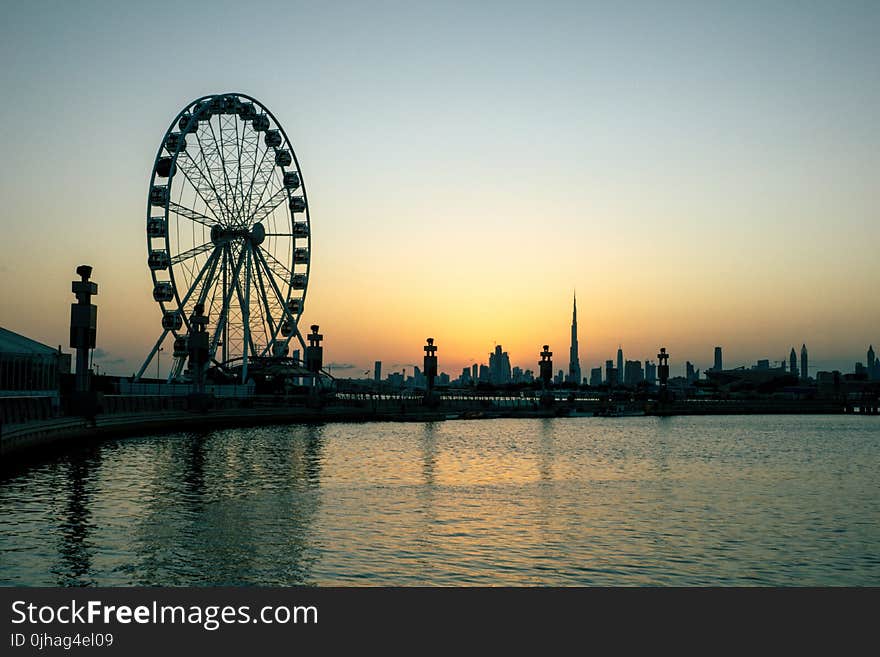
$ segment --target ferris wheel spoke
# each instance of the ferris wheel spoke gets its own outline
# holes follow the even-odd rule
[[[235,195],[230,193],[231,184],[227,165],[227,161],[223,137],[223,123],[225,116],[220,114],[218,121],[220,132],[220,138],[218,139],[212,122],[208,121],[208,125],[219,157],[219,168],[222,172],[223,178],[222,183],[224,191],[224,203],[232,212],[232,217],[237,217],[239,214]],[[232,207],[230,208],[230,196]]]
[[[212,227],[217,224],[217,218],[213,219],[192,209],[169,200],[168,205],[169,210],[183,217],[202,224],[208,227]]]
[[[266,218],[269,215],[278,207],[287,200],[287,188],[281,187],[261,206],[250,216],[248,223],[251,224],[259,222]]]
[[[264,320],[268,328],[267,334],[269,337],[267,344],[260,355],[265,356],[268,352],[277,337],[277,332],[269,302],[269,296],[268,296],[263,278],[261,266],[256,255],[253,260],[255,269],[257,276],[256,276],[260,291],[260,295],[265,311]]]
[[[216,247],[212,242],[208,242],[193,248],[172,257],[170,261],[172,265],[181,263],[189,259],[199,255]]]
[[[242,205],[241,208],[243,214],[246,210],[244,207],[243,184],[243,175],[242,177],[243,168],[242,157],[244,149],[244,125],[239,132],[239,122],[234,121],[236,138],[235,141],[238,161],[237,164],[235,188],[237,198],[240,199]]]
[[[256,178],[258,169],[261,168],[266,157],[268,150],[264,150],[259,163],[257,161],[260,145],[259,132],[252,130],[254,137],[254,146],[253,153],[251,158],[252,162],[252,166],[251,179],[246,193],[243,193],[243,202],[249,215],[253,206],[251,196],[253,188]]]
[[[225,220],[229,222],[231,214],[230,210],[223,196],[218,192],[217,187],[212,171],[212,166],[216,166],[216,161],[221,159],[218,153],[213,153],[214,157],[212,161],[208,159],[201,137],[203,131],[200,127],[195,133],[205,170],[207,174],[206,178],[214,195],[219,208],[220,208]],[[210,119],[208,123],[210,126]]]
[[[261,249],[261,253],[268,257],[272,261],[275,266],[280,268],[285,273],[288,278],[288,281],[291,281],[294,273],[289,269],[282,263],[273,255],[267,251]],[[273,272],[277,275],[277,271]]]
[[[275,168],[274,159],[270,162],[271,169],[260,172],[264,177],[260,180],[261,190],[253,207],[257,207],[257,211],[264,207],[263,202],[263,198],[268,190],[275,187],[272,182],[278,183]],[[275,189],[266,200],[266,204],[271,204],[279,192],[283,192],[286,198],[287,194],[287,190],[282,184],[279,189]],[[273,210],[280,203],[276,203],[272,208]]]
[[[219,222],[223,214],[209,202],[207,197],[211,195],[212,190],[210,185],[201,172],[191,155],[187,152],[183,151],[184,159],[178,157],[177,164],[177,169],[183,173],[185,178],[205,205],[208,210],[216,217],[214,223]]]
[[[253,176],[247,194],[247,201],[250,214],[254,208],[259,205],[269,180],[274,173],[275,167],[274,158],[267,161],[267,156],[271,149],[266,146],[259,164],[254,170]],[[254,201],[255,187],[258,187],[260,193],[256,201]],[[259,137],[257,140],[257,147],[259,147]]]
[[[286,302],[286,298],[282,295],[275,279],[276,273],[271,270],[265,258],[265,251],[259,248],[255,248],[254,251],[256,257],[261,263],[267,275],[271,287],[275,293],[284,314],[291,324],[295,326],[296,322]]]
[[[185,308],[192,295],[210,266],[212,272],[207,276],[206,283],[202,285],[201,291],[199,297],[199,302],[203,303],[206,296],[207,290],[210,286],[219,257],[220,250],[219,246],[206,260],[195,279],[193,281],[186,294],[181,301],[181,307]]]

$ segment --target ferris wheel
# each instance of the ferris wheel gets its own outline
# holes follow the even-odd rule
[[[277,119],[255,99],[238,92],[200,97],[183,107],[166,131],[154,162],[148,194],[146,222],[147,262],[152,279],[153,297],[161,309],[161,335],[135,378],[139,379],[170,334],[174,339],[174,363],[168,375],[169,381],[183,377],[188,353],[187,340],[197,328],[208,333],[210,365],[246,381],[249,363],[267,358],[286,358],[291,340],[306,348],[298,326],[308,288],[311,248],[309,208],[302,173],[288,137]]]

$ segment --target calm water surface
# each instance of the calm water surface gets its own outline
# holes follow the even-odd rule
[[[595,418],[278,426],[108,441],[4,474],[0,482],[0,585],[376,585],[380,584],[503,585],[786,585],[880,585],[880,417],[806,416]]]

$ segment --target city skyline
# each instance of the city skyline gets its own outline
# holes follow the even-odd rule
[[[141,31],[164,7],[130,7],[125,22],[99,3],[10,6],[2,35],[2,86],[11,100],[0,109],[9,129],[0,139],[6,157],[0,167],[4,239],[0,248],[0,325],[51,345],[66,343],[69,271],[88,262],[101,286],[98,363],[104,371],[128,375],[141,365],[161,325],[145,260],[144,215],[149,171],[163,131],[178,108],[199,94],[241,89],[266,100],[291,135],[309,187],[315,249],[303,325],[320,324],[329,363],[417,362],[425,335],[437,337],[442,368],[454,374],[503,343],[515,365],[534,369],[542,343],[564,357],[571,335],[566,309],[574,286],[581,295],[580,358],[582,376],[614,355],[618,344],[642,360],[666,345],[677,368],[690,360],[703,371],[711,365],[713,347],[724,344],[728,366],[779,358],[806,341],[812,369],[850,369],[879,338],[880,306],[871,303],[880,274],[880,222],[876,221],[876,171],[880,170],[880,142],[872,110],[880,104],[880,48],[873,32],[880,7],[851,5],[799,13],[784,6],[684,4],[660,8],[643,2],[620,6],[556,3],[551,10],[513,2],[458,9],[415,5],[381,18],[355,3],[321,7],[265,4],[275,19],[258,36],[242,35],[242,46],[252,56],[229,61],[207,58],[198,70],[155,66],[155,53],[187,36],[193,49],[209,52],[214,34],[232,30],[253,11],[230,3],[203,32],[186,29],[204,17],[198,4],[174,6],[175,25],[153,34]],[[300,20],[310,25],[297,36],[297,75],[274,46],[289,37],[283,26]]]
[[[811,379],[819,372],[839,372],[843,374],[857,373],[861,370],[870,378],[879,378],[880,360],[876,359],[873,344],[867,346],[864,359],[858,359],[838,367],[826,367],[827,360],[815,365],[808,365],[807,346],[804,342],[798,358],[792,346],[788,359],[756,358],[751,361],[720,367],[723,357],[723,347],[717,346],[713,348],[713,366],[697,367],[695,363],[702,362],[682,359],[676,368],[674,363],[670,368],[672,377],[680,377],[689,380],[701,379],[705,373],[714,371],[780,369],[797,376],[802,380]],[[464,384],[479,382],[498,384],[530,382],[536,381],[537,363],[521,362],[512,360],[501,344],[494,344],[494,352],[488,354],[488,365],[482,361],[475,361],[461,369],[461,376],[455,377],[456,368],[439,368],[447,383],[458,381]],[[617,361],[613,359],[604,360],[606,367],[614,366],[613,373],[616,383],[628,385],[644,380],[654,383],[656,379],[656,355],[633,360],[623,358],[622,347],[618,346]],[[388,381],[391,377],[402,382],[413,378],[418,383],[421,372],[417,363],[392,363],[385,378],[374,375],[385,367],[384,361],[374,361],[373,372],[365,371],[361,377],[340,375],[341,378],[367,379]],[[604,385],[608,383],[608,376],[601,364],[586,368],[578,385]],[[572,383],[570,361],[567,372],[563,361],[554,361],[554,383]],[[328,367],[344,370],[359,371],[359,365],[330,363]],[[594,372],[599,374],[600,384],[593,383]],[[629,375],[629,365],[634,365],[635,370]],[[500,368],[497,363],[502,357],[504,365]],[[618,363],[627,367],[619,367]]]

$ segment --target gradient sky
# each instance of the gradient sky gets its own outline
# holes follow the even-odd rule
[[[809,344],[812,369],[851,368],[871,343],[880,348],[880,198],[880,2],[851,2],[259,3],[239,2],[3,3],[0,69],[0,201],[0,325],[50,344],[66,343],[74,266],[90,262],[99,286],[99,361],[110,372],[129,374],[139,366],[161,329],[146,262],[144,216],[150,169],[163,132],[184,103],[206,93],[238,91],[255,96],[275,114],[292,140],[308,186],[313,234],[312,273],[304,322],[319,323],[326,338],[325,362],[356,364],[358,376],[380,358],[387,369],[421,361],[423,340],[431,334],[440,346],[441,368],[455,375],[501,342],[515,364],[534,369],[541,343],[550,343],[560,368],[566,367],[572,290],[578,290],[582,369],[600,365],[622,342],[626,358],[651,358],[665,344],[679,374],[686,358],[709,367],[714,344],[724,345],[726,367],[786,357],[792,345]]]

